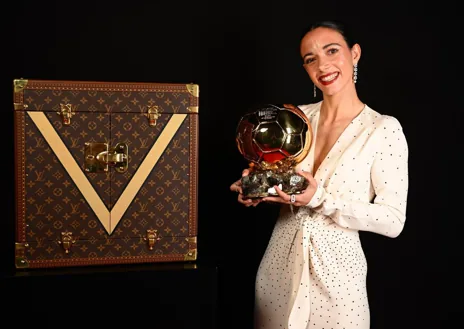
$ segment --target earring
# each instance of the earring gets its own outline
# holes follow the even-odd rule
[[[357,64],[354,64],[354,68],[352,69],[354,69],[353,78],[354,83],[358,82],[357,81],[357,78],[358,68]]]
[[[314,83],[313,97],[315,98],[316,96],[316,87]]]

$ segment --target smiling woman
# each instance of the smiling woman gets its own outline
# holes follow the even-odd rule
[[[355,87],[357,76],[357,65],[361,57],[361,48],[359,44],[350,42],[341,25],[331,22],[323,22],[313,26],[301,39],[300,52],[305,70],[314,84],[323,94],[323,101],[299,106],[308,118],[314,133],[314,137],[309,153],[298,166],[299,173],[308,181],[308,187],[299,195],[288,195],[275,186],[278,195],[259,199],[244,199],[240,192],[237,200],[246,206],[256,206],[262,202],[282,203],[280,214],[257,273],[255,299],[255,328],[272,329],[349,328],[370,329],[370,315],[366,284],[367,264],[359,236],[359,231],[366,231],[394,238],[402,232],[405,223],[408,188],[408,146],[400,123],[395,117],[378,113],[360,100]],[[241,191],[241,187],[235,183],[230,186],[232,191]],[[244,175],[250,174],[245,168]]]
[[[325,22],[314,26],[301,40],[300,49],[304,67],[316,87],[320,89],[325,95],[334,95],[351,82],[356,83],[357,77],[357,64],[361,56],[361,47],[356,43],[351,45],[351,41],[347,38],[341,25],[329,22]]]

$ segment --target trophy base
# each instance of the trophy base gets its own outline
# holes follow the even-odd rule
[[[261,198],[269,196],[279,196],[275,190],[274,186],[278,186],[282,191],[288,194],[300,194],[307,188],[308,182],[304,177],[298,174],[293,170],[289,170],[285,172],[276,172],[272,170],[258,170],[252,172],[248,175],[241,178],[242,190],[244,198]]]

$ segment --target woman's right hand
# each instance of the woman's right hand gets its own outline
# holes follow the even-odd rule
[[[240,179],[230,185],[230,191],[238,193],[238,197],[237,198],[238,202],[246,206],[247,207],[252,206],[256,207],[262,200],[259,198],[256,199],[244,198],[243,194],[242,187],[241,179]],[[249,169],[245,169],[242,173],[242,177],[246,176],[250,173]]]

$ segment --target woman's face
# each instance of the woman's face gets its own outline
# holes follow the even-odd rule
[[[342,35],[336,31],[328,28],[319,27],[305,35],[301,41],[300,47],[300,51],[306,71],[315,85],[326,95],[334,95],[344,88],[349,84],[353,83],[353,65],[358,62],[360,55],[360,47],[356,44],[351,50],[348,46]]]

